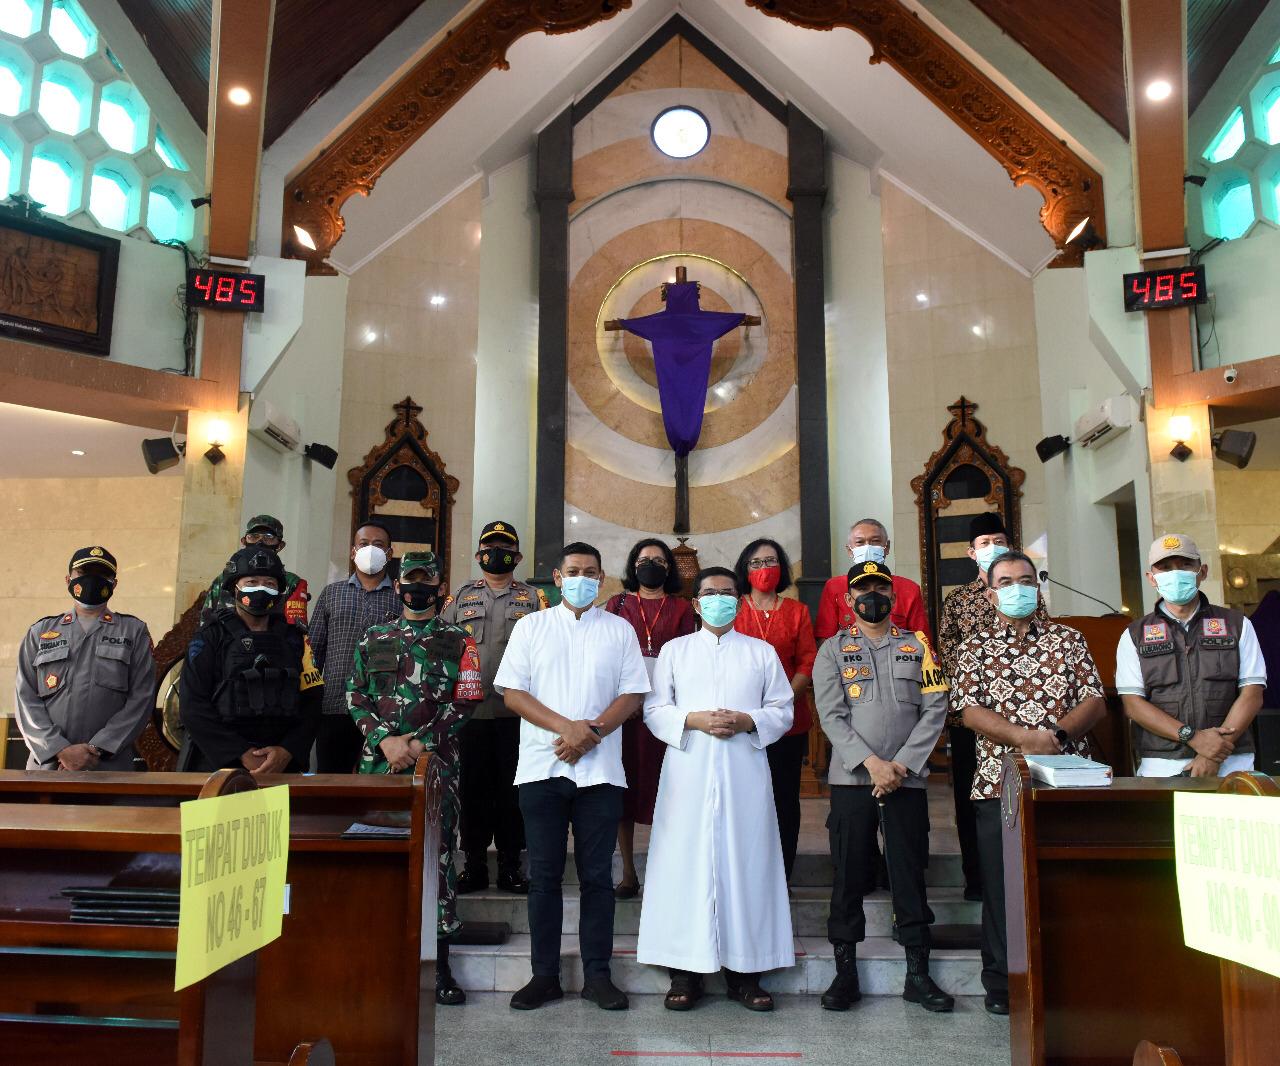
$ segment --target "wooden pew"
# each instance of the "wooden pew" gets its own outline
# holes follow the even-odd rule
[[[1222,1062],[1223,1026],[1221,1011],[1205,1008],[1220,1001],[1222,985],[1217,960],[1184,946],[1174,864],[1173,795],[1178,791],[1213,792],[1217,780],[1117,778],[1109,788],[1055,789],[1033,785],[1025,759],[1014,754],[1005,758],[1003,783],[1004,849],[1013,1066],[1129,1065],[1140,1040],[1155,1036],[1180,1052],[1187,1066]]]
[[[291,792],[290,905],[280,938],[257,953],[255,1062],[286,1064],[300,1041],[327,1037],[340,1063],[367,1066],[405,1066],[433,1061],[434,982],[433,937],[422,943],[422,914],[434,931],[439,792],[425,755],[411,776],[266,775],[260,785],[289,784]],[[72,924],[62,887],[106,885],[134,856],[177,853],[178,803],[197,797],[207,778],[201,774],[70,774],[0,771],[0,815],[13,831],[0,833],[0,1048],[21,1048],[25,1060],[45,1066],[65,1061],[72,1046],[99,1062],[177,1062],[180,995],[172,992],[176,927]],[[412,829],[409,839],[344,839],[341,834],[351,822],[399,811]],[[25,846],[22,824],[62,825],[63,841],[57,849]]]

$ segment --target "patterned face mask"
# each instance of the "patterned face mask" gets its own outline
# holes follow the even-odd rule
[[[401,582],[399,586],[399,593],[401,601],[408,609],[416,613],[426,612],[436,603],[440,586],[420,581],[416,582]]]

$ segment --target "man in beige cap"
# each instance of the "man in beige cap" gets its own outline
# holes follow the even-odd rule
[[[1173,532],[1156,538],[1150,547],[1147,578],[1161,595],[1152,612],[1128,626],[1117,647],[1116,684],[1127,716],[1137,724],[1138,776],[1223,776],[1234,771],[1254,769],[1254,742],[1249,728],[1261,706],[1266,680],[1265,664],[1253,626],[1239,611],[1211,604],[1199,588],[1208,571],[1192,538]]]

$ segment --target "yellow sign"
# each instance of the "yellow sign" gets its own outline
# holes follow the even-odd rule
[[[1280,977],[1280,799],[1229,794],[1177,792],[1174,798],[1176,868],[1185,942],[1187,946]]]
[[[181,803],[182,871],[175,991],[194,983],[279,937],[281,933],[289,838],[289,798],[287,784],[266,789]]]

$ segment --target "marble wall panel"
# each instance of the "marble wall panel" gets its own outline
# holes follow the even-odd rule
[[[742,93],[741,88],[693,46],[678,36],[671,40],[609,94],[611,101],[629,93],[644,92],[678,86],[694,89],[706,89],[725,92]]]

